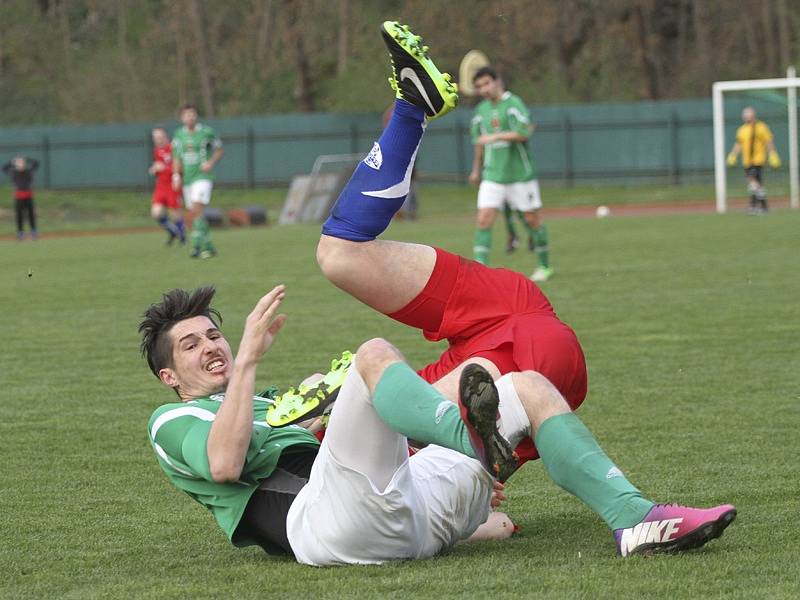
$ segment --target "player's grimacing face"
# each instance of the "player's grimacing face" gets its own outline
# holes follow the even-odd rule
[[[233,359],[230,347],[222,333],[207,316],[198,316],[175,323],[169,333],[173,347],[173,368],[168,370],[174,379],[167,381],[162,375],[162,381],[176,388],[183,399],[205,396],[225,390],[233,369]]]
[[[486,99],[493,100],[500,97],[502,85],[499,79],[495,79],[488,75],[484,75],[474,80],[474,85],[476,90],[480,96]]]

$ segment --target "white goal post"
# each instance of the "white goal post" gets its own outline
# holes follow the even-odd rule
[[[787,70],[787,77],[782,79],[769,79],[714,82],[712,88],[715,178],[716,200],[716,209],[719,214],[727,211],[725,126],[724,111],[724,92],[772,89],[787,89],[789,148],[790,206],[795,209],[800,207],[800,189],[798,176],[797,88],[800,87],[800,78],[796,78],[795,68],[790,66]]]

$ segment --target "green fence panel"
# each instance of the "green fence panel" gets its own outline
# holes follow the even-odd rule
[[[559,181],[569,184],[579,181],[620,182],[658,180],[675,182],[710,177],[713,170],[712,109],[709,99],[530,107],[536,130],[530,142],[541,179]],[[217,181],[224,185],[248,186],[285,184],[296,174],[308,172],[319,154],[367,153],[382,129],[380,113],[325,114],[303,114],[297,113],[207,120],[222,138],[226,154],[216,170]],[[36,183],[42,187],[63,188],[102,187],[147,187],[153,184],[147,170],[151,159],[150,124],[135,123],[86,126],[51,126],[0,128],[0,162],[20,153],[39,159],[43,165]],[[473,109],[466,107],[430,124],[416,166],[423,175],[446,180],[464,182],[472,164],[473,152],[468,128]],[[736,94],[726,97],[726,146],[731,146],[743,106],[752,105],[773,130],[778,151],[787,156],[786,106],[780,95]],[[158,123],[173,132],[178,122]]]

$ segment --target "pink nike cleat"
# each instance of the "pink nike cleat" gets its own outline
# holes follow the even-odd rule
[[[727,504],[708,509],[699,509],[673,504],[657,504],[648,513],[642,521],[632,527],[614,530],[614,535],[618,553],[622,556],[637,554],[649,555],[657,553],[672,553],[700,547],[712,539],[720,537],[725,529],[736,518],[736,510],[733,505]]]

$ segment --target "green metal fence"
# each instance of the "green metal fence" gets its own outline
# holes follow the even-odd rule
[[[542,180],[558,180],[567,185],[587,181],[624,183],[650,181],[681,182],[710,177],[713,169],[711,100],[677,101],[530,107],[537,129],[530,141]],[[381,115],[371,113],[352,114],[289,114],[208,120],[223,140],[226,154],[217,169],[217,180],[220,184],[251,187],[286,184],[295,174],[309,172],[317,155],[367,152],[381,130]],[[116,124],[112,125],[0,128],[0,162],[20,153],[39,159],[42,165],[36,184],[48,188],[119,187],[148,187],[152,182],[146,171],[151,161],[150,124]],[[472,147],[469,135],[470,108],[466,107],[430,124],[418,161],[418,170],[427,177],[464,182],[472,163]],[[733,97],[726,100],[727,138],[731,142],[743,105],[754,104],[762,118],[772,125],[778,152],[787,153],[786,107],[773,101]],[[171,130],[177,123],[161,123]]]

